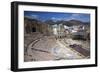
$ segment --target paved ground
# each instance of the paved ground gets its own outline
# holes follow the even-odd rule
[[[42,61],[55,60],[67,59],[66,60],[72,59],[70,60],[75,59],[80,59],[87,58],[85,56],[75,50],[68,46],[70,45],[68,44],[72,44],[72,42],[76,42],[74,43],[78,42],[79,43],[78,41],[74,41],[70,39],[65,40],[67,39],[57,39],[57,40],[52,36],[45,36],[41,37],[43,36],[39,34],[40,35],[36,34],[35,36],[39,37],[37,38],[33,38],[30,36],[32,38],[31,41],[27,46],[25,53],[24,60],[25,62],[32,61]]]

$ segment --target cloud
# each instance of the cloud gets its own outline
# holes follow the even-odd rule
[[[89,14],[85,14],[75,13],[76,14],[72,14],[68,19],[69,20],[74,20],[72,19],[79,20],[85,22],[89,22],[90,20],[90,15]]]
[[[69,20],[71,20],[75,19],[80,18],[80,14],[73,14],[67,19]]]
[[[40,17],[37,15],[32,15],[34,14],[30,15],[26,15],[25,17],[32,19],[38,19]]]
[[[31,17],[36,19],[40,16],[32,14],[31,16],[33,16]]]
[[[54,20],[57,18],[53,17],[50,19]]]
[[[73,18],[74,17],[80,16],[80,14],[72,14]]]
[[[62,18],[52,17],[51,19],[56,21],[61,20],[62,20]]]

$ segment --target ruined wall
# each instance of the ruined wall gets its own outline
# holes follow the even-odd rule
[[[24,19],[24,33],[28,34],[31,33],[35,32],[39,32],[45,35],[50,35],[52,31],[52,30],[49,25],[39,21],[32,19],[33,20],[25,18]]]

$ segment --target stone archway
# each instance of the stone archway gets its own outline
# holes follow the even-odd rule
[[[32,32],[36,32],[36,28],[34,27],[32,27]]]

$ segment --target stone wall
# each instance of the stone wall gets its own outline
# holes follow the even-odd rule
[[[24,33],[28,34],[34,32],[39,32],[45,35],[50,35],[52,31],[51,27],[47,24],[39,21],[35,19],[32,19],[24,18]]]

